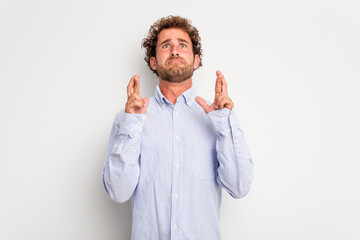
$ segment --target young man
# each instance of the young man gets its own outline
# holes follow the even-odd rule
[[[197,96],[192,85],[192,72],[201,65],[201,44],[198,32],[185,18],[170,16],[159,20],[150,28],[148,36],[143,40],[143,46],[146,50],[146,60],[152,71],[156,73],[159,79],[154,96],[149,99],[140,97],[139,73],[132,77],[127,88],[128,99],[124,110],[119,112],[115,118],[110,137],[107,158],[103,173],[103,182],[107,193],[113,200],[122,203],[130,199],[133,207],[132,240],[161,240],[177,239],[202,240],[220,240],[219,221],[222,187],[234,198],[240,198],[248,193],[252,181],[253,165],[247,146],[244,134],[232,109],[234,105],[227,93],[227,85],[221,71],[216,71],[215,94],[214,102],[209,105],[205,100]]]

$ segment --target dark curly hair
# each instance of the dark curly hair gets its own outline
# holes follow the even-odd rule
[[[150,65],[150,57],[156,57],[156,47],[158,38],[158,34],[164,29],[175,28],[180,29],[184,31],[188,34],[190,38],[192,43],[192,47],[194,56],[197,54],[200,60],[199,67],[202,66],[201,56],[202,58],[201,40],[198,31],[195,27],[191,25],[191,23],[188,19],[178,16],[174,16],[170,15],[170,16],[165,17],[158,20],[150,27],[147,37],[143,39],[142,44],[142,48],[145,48],[145,56],[144,60],[145,60],[152,71],[157,74],[157,71],[152,69]]]

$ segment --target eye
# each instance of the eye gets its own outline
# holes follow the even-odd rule
[[[186,44],[182,43],[180,43],[180,47],[182,48],[186,48],[188,46]]]
[[[169,44],[165,44],[161,47],[164,48],[169,48],[171,46]]]

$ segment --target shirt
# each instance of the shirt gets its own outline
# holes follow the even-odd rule
[[[179,96],[174,105],[163,96],[158,84],[155,91],[155,96],[151,97],[146,114],[128,114],[122,110],[116,115],[110,136],[106,162],[103,171],[103,182],[106,192],[113,200],[122,203],[130,199],[132,207],[132,240],[220,240],[219,221],[222,191],[223,187],[233,198],[240,198],[248,193],[253,178],[253,162],[249,153],[244,134],[234,113],[226,108],[206,114],[200,105],[195,100],[196,94],[193,86]]]

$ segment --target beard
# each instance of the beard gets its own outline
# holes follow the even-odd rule
[[[168,67],[168,68],[164,67],[164,65],[160,64],[156,61],[156,65],[157,73],[160,79],[170,82],[175,83],[180,83],[192,77],[194,70],[194,61],[191,62],[193,63],[188,64],[184,59],[177,57],[179,58],[170,58],[166,61],[169,61],[173,59],[180,59],[184,62],[185,66],[181,67],[177,64],[173,64]]]

